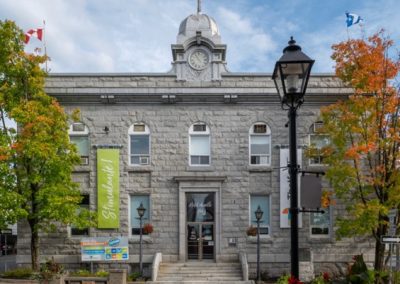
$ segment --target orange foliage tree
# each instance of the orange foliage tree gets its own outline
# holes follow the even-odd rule
[[[400,185],[399,164],[400,154],[399,87],[395,84],[399,71],[400,63],[398,59],[393,59],[389,56],[393,42],[381,31],[366,40],[358,39],[353,39],[334,45],[332,58],[336,61],[336,74],[344,83],[353,88],[354,92],[346,101],[340,101],[321,110],[324,126],[324,130],[331,138],[331,144],[328,148],[329,154],[324,161],[330,166],[327,175],[333,186],[336,196],[345,203],[348,214],[337,219],[338,228],[337,237],[371,235],[375,242],[375,256],[374,269],[381,272],[384,268],[385,247],[380,241],[380,237],[388,233],[388,210],[400,207]]]
[[[23,46],[24,33],[11,21],[0,21],[0,198],[0,229],[18,221],[23,222],[29,226],[31,231],[30,241],[32,268],[39,271],[40,238],[42,233],[56,228],[56,224],[75,224],[79,227],[85,227],[91,224],[92,214],[87,210],[80,210],[79,203],[82,198],[77,184],[72,181],[71,175],[75,165],[79,164],[80,159],[76,151],[76,147],[71,144],[68,137],[68,117],[55,99],[48,96],[44,90],[44,86],[46,73],[40,68],[40,64],[44,62],[45,57],[24,53]],[[6,115],[17,123],[18,131],[7,123]]]

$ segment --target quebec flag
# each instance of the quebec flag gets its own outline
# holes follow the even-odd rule
[[[362,18],[358,15],[351,13],[346,12],[346,15],[347,19],[346,18],[347,27],[349,27],[353,25],[358,24],[362,22]]]

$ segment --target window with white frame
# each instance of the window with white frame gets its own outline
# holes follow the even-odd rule
[[[128,132],[129,136],[129,163],[132,165],[141,165],[141,166],[150,164],[150,131],[147,125],[140,123],[135,123],[130,127]]]
[[[309,162],[310,165],[323,165],[324,163],[324,156],[323,152],[324,148],[328,146],[330,143],[330,137],[322,132],[323,123],[321,122],[316,122],[310,127],[309,136],[310,155]]]
[[[79,228],[73,225],[72,224],[70,230],[71,232],[71,236],[88,236],[89,234],[89,228]],[[82,194],[82,199],[79,204],[80,208],[84,209],[89,210],[90,204],[90,198],[89,194]]]
[[[201,166],[210,165],[210,131],[208,126],[204,123],[196,123],[191,126],[189,130],[189,151],[190,159],[189,163],[193,166]]]
[[[324,208],[324,213],[313,213],[315,212],[310,213],[310,232],[312,236],[329,236],[330,232],[330,207],[326,208]]]
[[[260,208],[263,212],[262,219],[261,217],[260,224],[260,234],[263,234],[268,235],[269,233],[270,221],[270,196],[268,195],[250,195],[250,206],[249,210],[250,225],[254,227],[257,227],[257,220],[255,215],[255,211],[260,207]]]
[[[68,133],[69,134],[70,142],[74,144],[76,146],[78,154],[81,158],[81,165],[88,165],[89,163],[89,154],[90,150],[89,143],[89,130],[87,126],[81,122],[76,122],[71,124]]]
[[[134,235],[139,235],[140,233],[140,223],[139,216],[137,210],[138,207],[142,204],[145,209],[146,209],[142,218],[142,229],[145,224],[150,224],[150,195],[131,195],[130,198],[130,214],[131,234]],[[142,234],[146,234],[145,230]]]
[[[250,128],[249,135],[249,157],[251,165],[270,165],[271,151],[271,133],[270,129],[267,124],[263,123],[256,123]]]

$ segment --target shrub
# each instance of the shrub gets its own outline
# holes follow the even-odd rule
[[[95,275],[97,277],[107,277],[109,276],[109,272],[104,270],[98,270]]]
[[[302,282],[293,276],[287,275],[283,275],[277,280],[276,284],[303,284],[303,282]]]
[[[128,281],[134,281],[140,277],[140,272],[134,272],[128,275]]]
[[[329,274],[330,273],[325,272],[323,273],[322,273],[311,281],[311,284],[326,284],[331,283],[331,278]]]
[[[375,282],[375,271],[373,270],[369,270],[366,265],[362,254],[361,255],[357,255],[353,257],[354,263],[350,266],[347,277],[346,277],[349,283],[356,284],[367,284],[371,283],[371,284]]]
[[[91,272],[85,269],[81,269],[70,273],[71,276],[87,277],[89,277],[93,275],[90,273]]]
[[[9,270],[5,272],[1,275],[3,278],[7,278],[24,279],[31,279],[34,273],[32,269],[30,268],[17,268],[15,269]]]
[[[54,276],[62,274],[64,271],[64,269],[62,265],[58,263],[55,262],[54,259],[49,259],[51,260],[47,260],[45,263],[41,264],[40,271],[38,275],[37,276],[38,279],[43,280],[49,280],[53,278]]]
[[[288,284],[288,283],[290,276],[291,275],[283,275],[277,280],[276,284]]]

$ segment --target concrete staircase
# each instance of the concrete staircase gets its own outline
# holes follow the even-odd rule
[[[242,281],[242,270],[239,263],[225,263],[203,262],[188,262],[186,263],[161,263],[158,275],[156,281],[150,283],[165,284],[253,284],[255,281]]]

